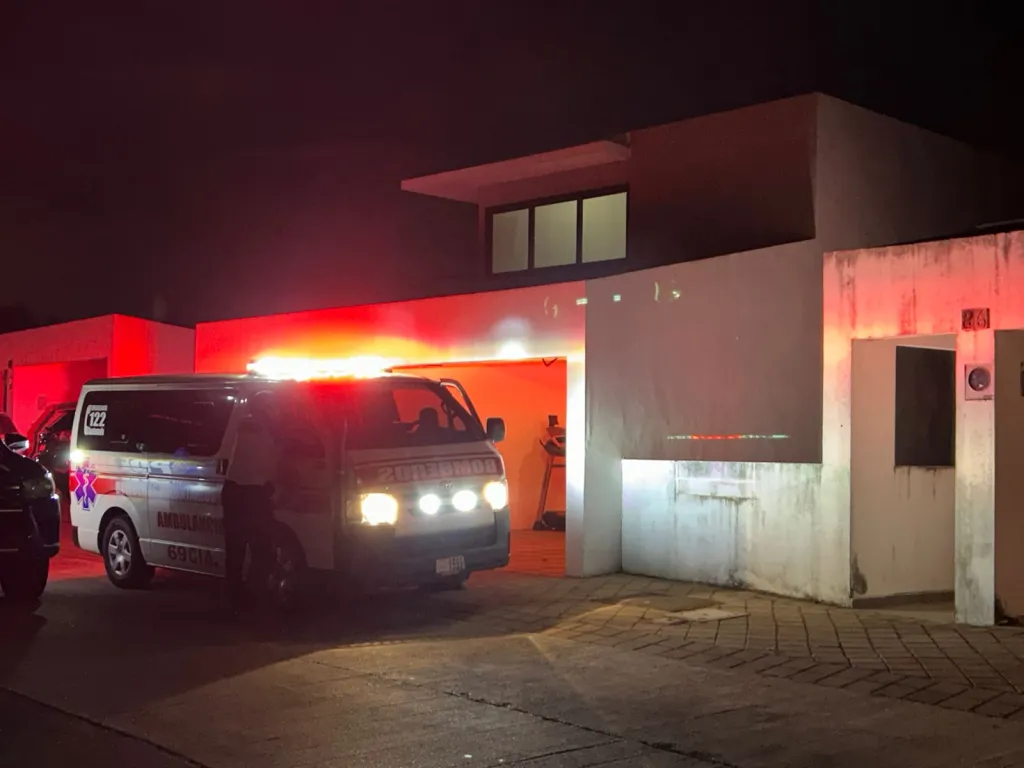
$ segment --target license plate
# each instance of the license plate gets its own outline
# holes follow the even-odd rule
[[[463,556],[454,556],[456,557],[441,558],[436,561],[436,574],[444,576],[459,574],[465,570],[465,560]]]

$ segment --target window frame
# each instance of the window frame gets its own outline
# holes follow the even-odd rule
[[[628,258],[628,253],[621,259],[612,259],[601,262],[583,262],[583,204],[584,200],[626,193],[626,229],[628,242],[630,211],[630,191],[628,183],[617,185],[579,192],[539,198],[486,208],[484,246],[487,263],[487,273],[489,277],[499,277],[511,275],[534,274],[593,264],[622,262]],[[576,228],[575,259],[569,264],[538,267],[535,262],[535,232],[536,208],[571,201],[576,201]],[[495,271],[493,253],[493,217],[498,214],[521,210],[528,210],[528,256],[526,269],[518,270]]]

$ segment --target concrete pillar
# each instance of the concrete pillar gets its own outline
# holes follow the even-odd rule
[[[957,389],[956,448],[955,601],[957,621],[984,627],[994,623],[995,591],[995,399],[972,396],[966,381],[968,368],[978,365],[993,365],[995,360],[995,338],[993,330],[959,333],[957,340]]]
[[[567,358],[566,504],[567,508],[566,575],[579,577],[590,576],[619,572],[622,560],[622,462],[607,414],[595,413],[591,396],[588,392],[585,355]]]
[[[584,576],[585,528],[585,492],[586,434],[586,395],[585,358],[583,354],[567,356],[566,455],[566,538],[565,542],[566,576]]]
[[[959,334],[958,341],[956,492],[956,620],[979,626],[993,625],[1000,613],[1013,617],[1024,617],[1024,560],[1019,553],[1024,536],[1024,331],[988,331]],[[988,367],[993,383],[986,391],[973,393],[967,379],[970,369]]]

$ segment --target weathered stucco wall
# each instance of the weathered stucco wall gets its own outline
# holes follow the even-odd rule
[[[819,513],[820,464],[682,462],[627,460],[622,463],[623,517],[622,529],[623,570],[667,578],[746,586],[780,594],[842,600],[841,586],[845,581],[843,549],[845,538],[836,522],[823,519]]]
[[[822,505],[834,507],[836,516],[849,515],[851,451],[851,352],[853,339],[899,337],[926,334],[955,334],[957,339],[956,556],[955,584],[958,619],[978,624],[989,624],[993,621],[995,593],[995,426],[993,401],[964,401],[963,367],[968,363],[995,360],[993,332],[961,332],[961,309],[988,306],[994,329],[1024,328],[1024,232],[1004,234],[895,247],[826,254],[824,272],[824,307],[823,468]]]

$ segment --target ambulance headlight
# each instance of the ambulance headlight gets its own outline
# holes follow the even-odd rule
[[[398,500],[392,495],[381,493],[369,493],[361,497],[360,509],[363,523],[373,526],[382,525],[392,525],[396,523],[399,509]]]
[[[452,504],[455,509],[461,512],[467,512],[475,509],[478,503],[478,499],[477,494],[470,490],[460,490],[453,495],[452,500]]]
[[[499,510],[505,508],[508,504],[508,489],[506,481],[493,481],[488,483],[484,486],[483,493],[484,498],[491,507],[495,510]]]
[[[428,515],[436,515],[442,506],[442,502],[439,496],[435,494],[427,494],[420,498],[418,506],[421,512]]]

